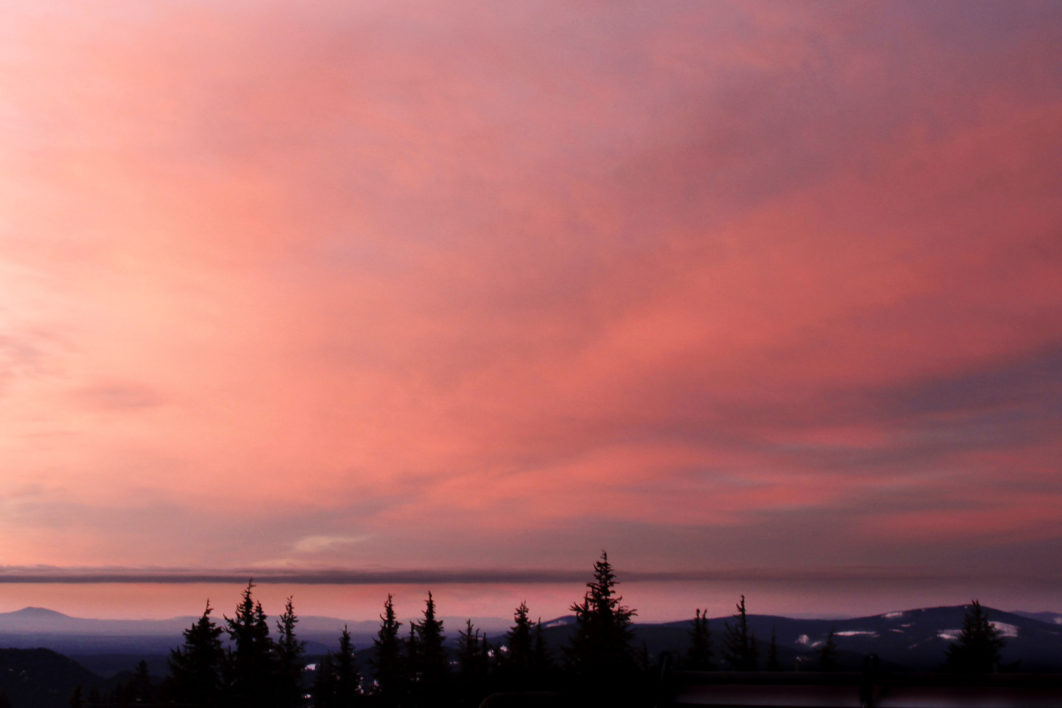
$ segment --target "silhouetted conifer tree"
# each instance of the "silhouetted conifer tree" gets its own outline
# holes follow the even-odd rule
[[[966,610],[961,633],[957,641],[949,645],[947,651],[947,664],[950,669],[961,673],[976,674],[984,674],[997,671],[1004,642],[999,630],[989,622],[987,615],[978,600],[973,600]]]
[[[470,619],[466,619],[466,628],[458,632],[458,672],[465,679],[479,679],[486,673],[487,661],[481,636],[480,630],[474,627]]]
[[[336,704],[342,708],[348,708],[357,704],[361,696],[361,678],[356,665],[355,650],[349,630],[345,626],[341,634],[339,642],[339,650],[333,660],[333,664],[336,676]]]
[[[831,629],[828,633],[824,642],[818,651],[818,663],[820,671],[834,671],[837,667],[837,657],[838,651],[835,639],[835,632]]]
[[[737,612],[735,624],[731,626],[729,622],[724,622],[724,634],[723,657],[733,670],[744,671],[754,671],[757,667],[757,650],[755,638],[750,631],[748,627],[745,604],[745,597],[743,594],[737,606]]]
[[[553,661],[545,641],[544,633],[541,618],[538,618],[534,630],[532,654],[532,662],[533,672],[539,682],[545,681],[553,670]]]
[[[410,630],[405,643],[405,654],[403,664],[403,693],[406,697],[413,692],[415,687],[421,680],[421,660],[419,647],[416,634],[415,622],[410,620]]]
[[[480,636],[480,631],[474,627],[470,619],[467,619],[465,630],[460,630],[458,634],[457,662],[458,670],[458,681],[461,698],[466,705],[477,705],[485,693],[485,689],[489,667],[485,645]]]
[[[374,670],[375,686],[374,691],[385,705],[396,704],[400,699],[403,689],[403,661],[399,634],[401,623],[397,621],[393,606],[393,596],[388,594],[384,607],[384,614],[380,615],[381,625],[374,642],[374,655],[371,662]]]
[[[183,647],[171,651],[169,662],[172,690],[179,702],[193,706],[218,706],[222,684],[222,667],[224,656],[220,639],[222,630],[211,618],[212,607],[208,601],[201,617],[189,628],[183,631],[184,641]]]
[[[284,613],[278,618],[277,624],[278,636],[275,644],[276,660],[277,703],[284,708],[293,708],[301,705],[303,692],[304,650],[304,643],[298,640],[295,631],[298,620],[293,608],[293,598],[289,596],[286,601]]]
[[[528,607],[524,601],[514,610],[514,624],[506,634],[506,643],[507,649],[505,660],[507,678],[523,687],[530,675],[532,666],[532,628],[528,615]]]
[[[573,604],[570,609],[575,613],[576,624],[567,649],[567,658],[576,676],[593,683],[617,687],[630,678],[636,663],[631,645],[632,635],[631,624],[635,611],[621,604],[623,598],[614,592],[617,582],[605,551],[594,565],[594,580],[589,582],[582,601]]]
[[[771,639],[768,647],[767,666],[767,671],[781,671],[777,650],[776,629],[772,624]]]
[[[361,690],[361,676],[358,670],[354,645],[348,628],[345,625],[339,639],[338,653],[329,653],[323,658],[316,673],[312,695],[314,708],[350,708],[363,704],[363,694]]]
[[[127,692],[133,703],[144,704],[149,704],[153,702],[153,698],[154,690],[148,666],[146,661],[142,660],[136,664],[133,676],[128,687]]]
[[[711,669],[711,637],[708,623],[707,610],[702,611],[698,608],[695,613],[690,632],[690,643],[687,653],[687,664],[689,669],[702,671]]]
[[[257,708],[273,705],[276,698],[275,685],[275,657],[273,643],[270,637],[267,619],[260,602],[253,599],[254,581],[249,581],[236,608],[234,617],[225,619],[232,645],[226,655],[226,671],[228,694],[226,705],[232,708]]]
[[[333,656],[329,653],[324,656],[318,664],[315,672],[311,695],[314,708],[336,708],[337,679]]]
[[[429,590],[422,619],[411,623],[412,628],[410,657],[414,657],[414,674],[416,678],[416,692],[419,698],[426,699],[433,696],[437,697],[445,693],[448,671],[448,660],[444,646],[443,622],[436,617],[436,609],[432,594]]]
[[[9,696],[6,691],[0,691],[0,708],[12,708]]]

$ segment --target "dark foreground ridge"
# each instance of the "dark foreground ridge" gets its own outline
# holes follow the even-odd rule
[[[954,706],[976,706],[980,708],[1056,708],[1062,704],[1062,676],[1055,674],[1005,674],[960,677],[946,673],[888,673],[868,667],[867,671],[830,673],[814,672],[743,673],[727,672],[679,672],[669,677],[670,688],[662,690],[659,705],[684,706],[777,706],[887,708]]]

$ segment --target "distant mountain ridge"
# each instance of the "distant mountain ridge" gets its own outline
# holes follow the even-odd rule
[[[776,636],[780,654],[791,658],[792,663],[781,668],[799,668],[822,645],[831,630],[842,657],[846,655],[851,668],[857,668],[865,656],[876,653],[881,660],[903,667],[930,670],[942,668],[948,645],[958,639],[966,610],[966,605],[957,605],[896,611],[870,616],[844,619],[812,620],[749,614],[749,626],[759,641],[762,655],[773,630]],[[1002,658],[1004,664],[1018,665],[1022,670],[1062,670],[1062,626],[1018,614],[985,607],[990,622],[998,629],[1005,640]],[[732,616],[708,620],[715,641],[719,642],[725,622],[733,622]],[[688,628],[689,622],[663,625],[674,629]]]
[[[758,639],[763,658],[773,630],[783,669],[810,668],[811,658],[832,629],[842,661],[854,667],[868,654],[877,654],[882,661],[900,667],[930,670],[941,667],[948,644],[956,639],[961,629],[965,605],[904,610],[863,617],[836,619],[802,619],[765,615],[748,615],[749,627]],[[144,655],[165,656],[183,640],[182,632],[198,618],[190,616],[159,620],[105,620],[74,618],[46,608],[28,607],[14,612],[0,613],[0,647],[32,648],[45,647],[71,656],[98,672],[107,673],[94,657]],[[1062,670],[1062,614],[1050,612],[1006,612],[986,607],[989,619],[1006,638],[1002,661],[1018,665],[1024,670]],[[340,630],[347,625],[358,648],[367,648],[379,627],[379,620],[351,621],[327,617],[301,616],[297,630],[310,655],[335,650]],[[637,642],[643,642],[654,656],[663,652],[682,653],[687,645],[690,621],[634,625]],[[557,650],[565,643],[574,623],[574,616],[567,615],[542,622],[547,643]],[[509,621],[496,618],[473,618],[474,625],[487,631],[492,642],[502,643]],[[715,657],[719,658],[725,623],[734,621],[731,616],[709,618]],[[457,631],[464,626],[465,618],[448,617],[444,619],[448,641],[456,641]]]
[[[1036,619],[1051,624],[1062,625],[1062,613],[1052,612],[1031,612],[1015,611],[1014,614],[1032,619]]]
[[[21,649],[47,648],[71,657],[104,676],[129,667],[128,661],[131,656],[168,656],[170,650],[179,647],[183,640],[183,631],[199,619],[197,615],[162,619],[95,619],[74,617],[43,607],[26,607],[15,611],[0,613],[0,646]],[[309,654],[322,654],[336,649],[339,636],[344,627],[348,628],[357,646],[366,647],[379,629],[379,619],[351,621],[333,617],[299,616],[297,631]],[[472,618],[474,624],[481,629],[492,631],[504,631],[508,621],[498,618]],[[456,637],[457,628],[464,626],[465,618],[443,617],[448,633]],[[225,612],[215,610],[213,617],[223,627]],[[275,617],[270,617],[270,628],[275,631]]]
[[[816,667],[817,651],[833,630],[841,668],[859,670],[866,656],[876,654],[885,666],[897,670],[939,670],[944,665],[947,648],[960,635],[966,606],[959,605],[896,611],[864,617],[829,619],[803,619],[766,615],[748,615],[749,626],[757,641],[763,666],[771,634],[775,634],[781,670],[812,670]],[[1002,663],[1023,671],[1062,671],[1062,625],[1021,614],[985,608],[990,621],[1001,633],[1005,641]],[[635,642],[645,644],[653,657],[668,651],[678,659],[688,646],[691,621],[685,620],[656,624],[634,624]],[[549,644],[556,649],[563,646],[572,630],[572,617],[543,622],[544,632]],[[709,618],[714,658],[720,660],[725,625],[734,623],[733,615]]]
[[[28,633],[38,635],[58,634],[67,635],[126,636],[176,636],[179,641],[182,632],[200,617],[191,615],[162,619],[99,619],[75,617],[50,609],[38,607],[26,607],[19,610],[0,613],[0,639],[6,634]],[[321,633],[338,634],[345,625],[353,635],[375,633],[379,626],[378,620],[352,620],[321,616],[299,616],[298,628],[302,633],[316,634]],[[477,627],[493,630],[506,626],[507,620],[499,618],[471,618]],[[448,626],[464,625],[465,617],[442,617]],[[215,609],[213,616],[219,624],[223,624],[226,612]]]
[[[10,616],[33,617],[41,618],[46,617],[65,618],[69,618],[69,616],[54,610],[46,608],[29,606],[17,611],[8,613],[2,613]]]

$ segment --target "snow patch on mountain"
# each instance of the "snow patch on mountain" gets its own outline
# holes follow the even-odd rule
[[[1016,638],[1019,636],[1019,631],[1018,627],[1012,624],[994,621],[991,621],[989,624],[998,631],[1003,637]]]
[[[569,617],[562,617],[542,623],[543,628],[551,628],[568,626],[574,624],[575,620],[574,616]]]

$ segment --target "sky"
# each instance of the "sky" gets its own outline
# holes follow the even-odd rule
[[[470,612],[503,585],[506,607],[563,582],[574,601],[603,548],[649,617],[688,616],[701,589],[722,615],[743,591],[764,610],[858,612],[980,598],[999,607],[1062,610],[1062,276],[1062,6],[1054,2],[314,2],[18,2],[0,1],[0,610],[14,610],[36,595],[87,614],[198,613],[202,599],[151,579],[233,583],[253,574],[334,608],[364,584],[466,587],[450,609]]]

